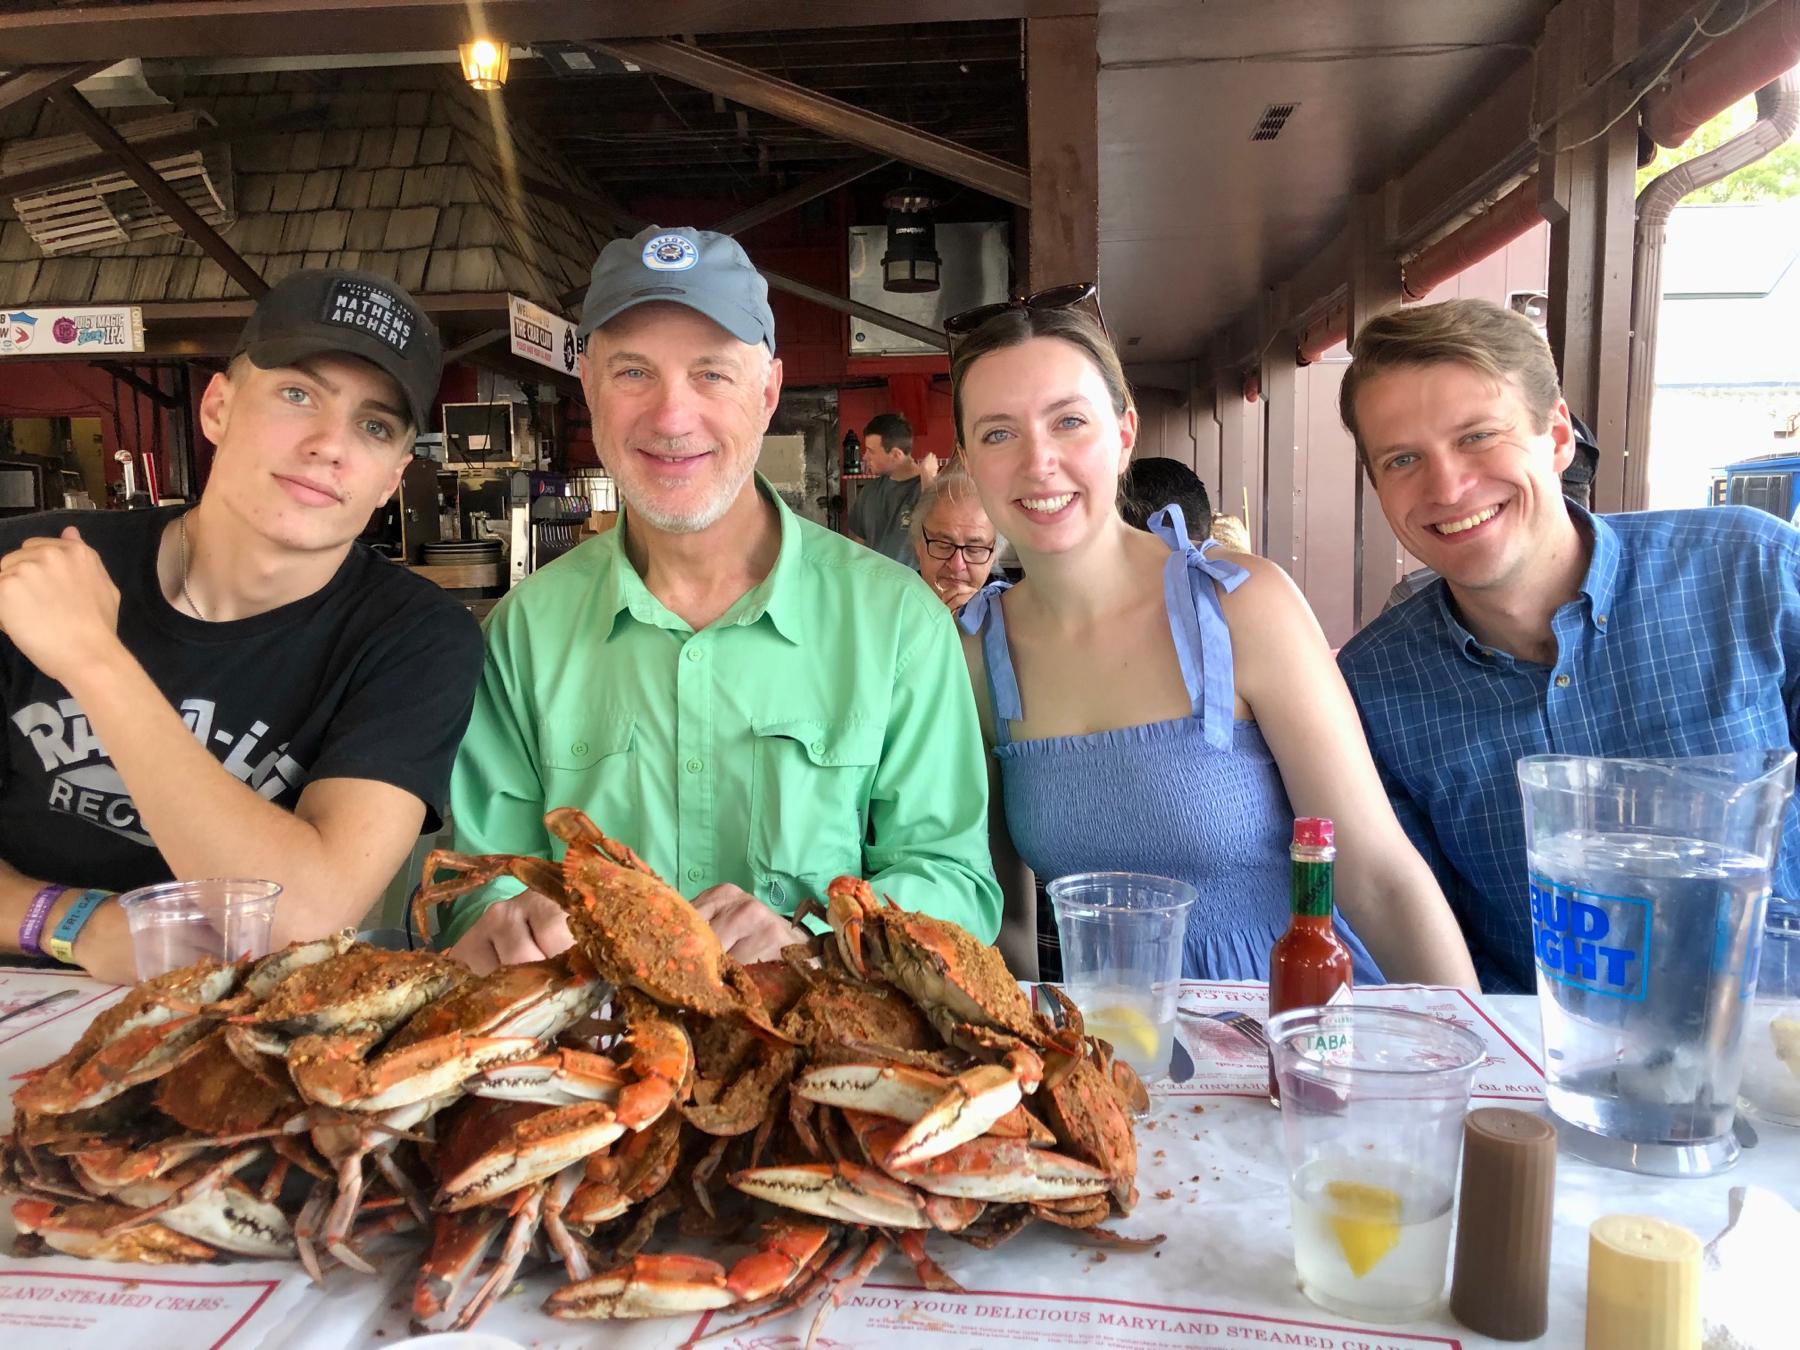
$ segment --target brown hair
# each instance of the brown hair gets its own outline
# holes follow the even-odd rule
[[[960,447],[963,442],[963,384],[971,366],[984,355],[1041,337],[1059,338],[1079,348],[1101,374],[1115,415],[1122,417],[1136,406],[1116,350],[1095,318],[1075,308],[1037,309],[1016,306],[993,316],[965,339],[955,342],[950,371],[956,440]]]
[[[1379,374],[1396,369],[1452,362],[1467,366],[1498,382],[1515,381],[1537,433],[1543,433],[1561,396],[1560,383],[1550,348],[1535,326],[1522,314],[1484,299],[1458,299],[1435,304],[1398,308],[1374,317],[1357,335],[1352,350],[1352,360],[1339,389],[1339,409],[1342,422],[1352,434],[1363,470],[1373,478],[1368,452],[1355,420],[1355,397],[1362,384]]]

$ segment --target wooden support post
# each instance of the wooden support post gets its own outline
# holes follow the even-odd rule
[[[1220,456],[1214,507],[1217,512],[1251,517],[1246,523],[1255,529],[1258,524],[1263,493],[1261,445],[1261,405],[1246,401],[1243,370],[1233,366],[1214,370],[1214,416],[1219,428]]]
[[[1637,133],[1634,116],[1624,113],[1625,92],[1615,84],[1575,103],[1596,70],[1607,70],[1621,53],[1636,49],[1635,7],[1562,4],[1552,13],[1541,52],[1552,57],[1540,65],[1540,78],[1559,107],[1574,103],[1573,111],[1553,129],[1538,172],[1543,213],[1551,223],[1548,334],[1569,408],[1591,427],[1602,451],[1592,492],[1595,509],[1608,512],[1644,506],[1643,500],[1627,500],[1626,428]]]
[[[1296,469],[1298,451],[1297,386],[1297,336],[1285,331],[1269,343],[1260,367],[1264,416],[1264,454],[1265,500],[1263,541],[1259,552],[1298,579],[1298,568],[1301,488]]]
[[[146,195],[185,233],[255,300],[270,289],[258,272],[222,238],[138,152],[71,86],[54,95],[55,100],[68,111],[97,146],[111,155]]]
[[[1401,303],[1401,267],[1391,240],[1397,194],[1391,188],[1353,198],[1349,222],[1348,277],[1349,341],[1353,343],[1357,333],[1370,318]],[[1359,464],[1356,476],[1356,587],[1353,617],[1357,629],[1377,616],[1403,569],[1403,556],[1398,541],[1381,510],[1377,494]]]
[[[1097,20],[1096,15],[1028,20],[1026,25],[1028,129],[1030,166],[1030,231],[1027,273],[1032,290],[1066,282],[1099,280],[1097,81],[1098,75]]]

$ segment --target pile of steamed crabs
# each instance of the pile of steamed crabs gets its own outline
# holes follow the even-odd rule
[[[754,966],[732,960],[691,905],[630,850],[566,807],[545,818],[564,858],[432,853],[415,904],[421,932],[432,907],[508,874],[560,904],[578,941],[565,956],[476,975],[441,953],[381,951],[340,934],[236,965],[205,961],[140,984],[96,1020],[71,1050],[18,1085],[3,1167],[21,1247],[116,1261],[179,1263],[241,1257],[298,1259],[316,1281],[338,1265],[370,1274],[385,1243],[418,1230],[429,1239],[413,1292],[413,1320],[427,1331],[470,1327],[532,1257],[562,1264],[568,1280],[543,1305],[557,1319],[720,1314],[722,1336],[824,1296],[810,1331],[896,1246],[931,1290],[958,1289],[925,1249],[932,1231],[990,1248],[1039,1219],[1131,1248],[1162,1240],[1119,1236],[1101,1225],[1136,1202],[1133,1112],[1147,1105],[1143,1085],[1105,1041],[1085,1036],[1077,1009],[1051,990],[1052,1017],[1033,1009],[995,950],[952,923],[901,910],[849,876],[828,887],[827,932]],[[691,1251],[728,1243],[749,1251],[729,1266]],[[669,1218],[678,1252],[648,1250]]]

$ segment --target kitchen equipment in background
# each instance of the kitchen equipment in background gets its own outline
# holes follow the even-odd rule
[[[536,569],[564,554],[583,541],[587,519],[593,512],[592,495],[605,495],[592,478],[570,478],[554,474],[522,471],[510,474],[508,518],[510,546],[509,585],[516,585]],[[611,487],[611,479],[604,479],[604,486]]]

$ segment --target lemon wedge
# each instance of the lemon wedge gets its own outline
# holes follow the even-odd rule
[[[1159,1047],[1159,1030],[1140,1009],[1128,1005],[1114,1004],[1083,1012],[1086,1034],[1107,1040],[1122,1051],[1133,1052],[1147,1060],[1154,1057]]]
[[[1333,1181],[1326,1185],[1326,1194],[1334,1207],[1330,1222],[1344,1256],[1355,1277],[1360,1279],[1368,1273],[1397,1246],[1400,1236],[1401,1197],[1391,1189],[1361,1182]]]
[[[1800,1018],[1776,1017],[1771,1024],[1771,1035],[1774,1041],[1776,1055],[1796,1078],[1800,1078]]]

